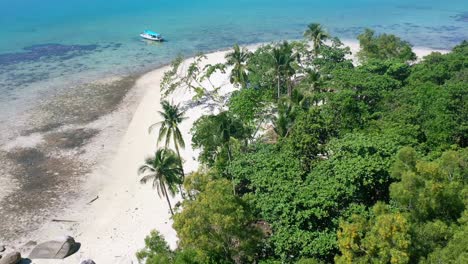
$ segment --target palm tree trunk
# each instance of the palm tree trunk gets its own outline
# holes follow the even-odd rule
[[[166,190],[165,185],[163,188],[164,194],[167,200],[172,217],[173,215],[174,217],[174,214],[170,201],[168,194]]]
[[[182,198],[184,199],[185,197],[185,193],[183,192],[182,185],[184,181],[185,177],[182,161],[181,154],[180,156],[179,148],[177,144],[175,144],[175,146],[176,152],[179,158],[181,170],[182,172],[181,178],[182,176],[182,184],[178,184],[179,190],[181,193]]]
[[[279,101],[280,95],[280,73],[278,68],[277,84],[278,99]]]
[[[231,149],[229,141],[227,144],[228,152],[228,157],[229,163],[231,166],[231,155],[232,157]],[[231,175],[231,180],[233,187],[233,194],[236,195],[235,186],[233,175]]]
[[[314,43],[314,53],[316,59],[318,56],[319,43],[318,42],[315,38]]]

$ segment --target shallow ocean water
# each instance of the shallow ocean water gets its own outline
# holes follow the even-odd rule
[[[168,63],[178,54],[186,56],[228,47],[235,43],[246,44],[300,38],[304,29],[309,22],[321,22],[332,34],[344,39],[354,39],[366,26],[381,32],[397,34],[414,45],[442,49],[450,48],[468,38],[468,6],[464,0],[441,1],[437,0],[327,0],[176,0],[70,0],[66,1],[58,0],[0,0],[0,131],[6,129],[17,114],[28,109],[57,91],[69,89],[100,78],[115,75],[123,75],[141,72]],[[138,34],[145,29],[151,29],[162,33],[168,41],[164,43],[148,43],[139,39]]]

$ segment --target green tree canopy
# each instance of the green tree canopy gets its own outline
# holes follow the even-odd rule
[[[382,60],[395,59],[405,62],[409,61],[413,61],[416,59],[416,55],[412,50],[411,45],[407,42],[402,40],[398,37],[394,35],[383,34],[376,36],[374,31],[370,29],[366,29],[363,33],[358,36],[359,41],[361,50],[357,54],[361,61],[366,61],[370,59],[378,59]]]
[[[199,160],[207,164],[213,165],[217,159],[228,160],[232,160],[231,138],[242,140],[249,138],[250,134],[249,129],[245,127],[241,121],[227,112],[222,112],[216,115],[207,115],[200,118],[195,122],[191,130],[193,135],[192,140],[192,145],[196,148],[200,148],[201,150]],[[223,153],[226,157],[220,157]]]
[[[182,203],[183,210],[174,216],[174,227],[178,234],[179,239],[179,247],[183,250],[192,250],[196,253],[195,260],[200,263],[252,263],[257,257],[257,250],[262,234],[255,224],[255,220],[251,214],[247,204],[240,198],[233,194],[231,185],[228,180],[223,179],[213,181],[208,183],[205,190],[199,194],[195,200],[187,200]]]
[[[181,61],[177,60],[163,81],[163,92],[186,88],[197,94],[196,99],[213,100],[223,108],[219,113],[203,116],[194,123],[192,145],[200,150],[201,168],[183,181],[188,194],[182,205],[182,211],[176,215],[174,225],[180,239],[179,248],[170,251],[156,240],[148,244],[146,258],[150,260],[156,251],[155,263],[253,263],[272,264],[287,263],[465,263],[467,258],[466,235],[467,218],[468,110],[466,103],[468,76],[468,43],[464,42],[447,54],[434,53],[417,62],[409,43],[395,36],[367,30],[360,36],[359,64],[353,65],[349,50],[336,38],[326,41],[329,37],[320,25],[312,24],[306,34],[313,43],[312,48],[307,41],[282,42],[262,46],[251,54],[237,46],[227,57],[228,63],[203,66],[205,56],[198,56],[188,65],[187,72],[182,72]],[[242,87],[225,98],[216,93],[221,89],[208,80],[213,73],[225,71],[232,66],[231,81]]]
[[[411,241],[409,234],[409,223],[402,213],[393,213],[383,204],[378,204],[373,208],[373,216],[369,219],[359,215],[355,215],[351,218],[351,222],[341,222],[338,234],[338,244],[342,255],[335,258],[335,263],[386,263],[405,264],[409,262],[409,249]]]

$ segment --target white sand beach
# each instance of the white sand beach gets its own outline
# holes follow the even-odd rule
[[[161,97],[160,90],[160,81],[168,67],[164,67],[143,75],[137,82],[134,90],[141,92],[141,99],[125,132],[118,145],[110,156],[97,165],[95,170],[86,181],[83,194],[80,199],[70,204],[68,211],[56,219],[65,220],[71,222],[48,222],[41,228],[25,241],[21,241],[21,246],[31,240],[39,243],[66,235],[74,237],[77,242],[81,243],[81,248],[77,253],[63,260],[32,260],[32,263],[78,263],[85,259],[93,259],[97,264],[130,263],[137,263],[135,252],[143,247],[145,237],[154,229],[158,230],[166,239],[172,248],[176,248],[177,238],[173,229],[166,199],[158,197],[157,192],[151,188],[151,184],[141,185],[137,173],[137,168],[143,163],[144,158],[152,154],[156,149],[156,134],[148,134],[148,127],[152,124],[160,121],[159,113]],[[184,160],[184,169],[186,173],[196,170],[198,166],[197,158],[198,152],[192,149],[190,130],[194,121],[211,111],[201,105],[187,110],[186,114],[188,118],[180,127],[186,143],[186,147],[181,153]],[[216,85],[222,86],[220,94],[230,93],[234,88],[229,82],[228,74],[215,74],[212,79]],[[167,99],[182,106],[191,101],[193,95],[181,90],[176,92]],[[222,51],[208,54],[206,62],[212,64],[224,62],[224,58],[227,51]],[[431,50],[416,48],[417,56],[423,56],[429,54]],[[348,43],[354,53],[358,48],[357,42]],[[171,200],[173,204],[180,200],[179,196]],[[27,258],[28,252],[26,247],[22,253]],[[186,66],[191,59],[184,62]],[[256,49],[253,45],[250,49]],[[92,203],[88,203],[97,197]]]
[[[135,89],[144,91],[140,102],[113,158],[103,161],[86,181],[84,197],[70,206],[69,212],[56,218],[73,222],[49,222],[28,239],[39,243],[66,235],[74,237],[77,242],[81,243],[81,248],[77,253],[63,260],[32,260],[32,263],[80,263],[80,260],[92,259],[98,263],[137,263],[135,253],[144,246],[144,239],[154,228],[163,234],[173,249],[177,241],[176,234],[172,227],[172,223],[167,203],[165,199],[158,196],[156,191],[151,188],[151,184],[140,185],[137,170],[147,156],[151,155],[156,149],[156,131],[152,134],[148,134],[148,127],[152,124],[160,121],[159,113],[161,96],[159,86],[162,76],[169,67],[164,67],[143,75],[137,82]],[[181,129],[187,148],[181,151],[184,161],[184,170],[188,172],[196,170],[198,166],[197,157],[197,152],[191,148],[191,136],[189,132],[193,122],[203,115],[211,110],[198,106],[188,110],[186,114],[188,118],[182,125]],[[182,105],[191,101],[192,95],[184,91],[176,91],[168,100]],[[226,75],[218,74],[212,78],[217,84],[224,86],[220,94],[233,90]],[[226,51],[221,51],[207,55],[206,63],[213,63],[223,62]],[[180,198],[176,196],[172,201],[173,206]],[[100,198],[89,204],[89,201],[97,197]],[[27,249],[21,253],[27,257]],[[190,59],[185,62],[186,66]]]
[[[416,46],[412,48],[414,53],[415,53],[418,58],[418,61],[422,60],[422,58],[432,53],[433,52],[438,52],[442,54],[445,54],[449,52],[449,50],[435,49],[433,49],[425,47],[420,47]],[[343,42],[345,46],[349,47],[352,53],[350,59],[352,59],[354,63],[357,63],[358,61],[356,54],[360,49],[359,42],[356,40],[345,40]]]

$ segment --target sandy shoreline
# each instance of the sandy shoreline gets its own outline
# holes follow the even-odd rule
[[[143,246],[143,239],[153,229],[158,229],[166,238],[172,247],[176,246],[176,235],[171,226],[172,225],[165,200],[159,198],[156,193],[149,185],[145,186],[139,183],[136,171],[146,157],[155,151],[155,135],[148,134],[148,127],[152,124],[159,121],[160,99],[159,84],[162,76],[168,66],[146,73],[138,79],[133,90],[138,92],[141,100],[132,115],[132,119],[112,156],[99,162],[84,183],[82,193],[65,211],[48,219],[44,219],[46,223],[38,230],[23,240],[18,242],[15,246],[19,247],[30,241],[40,242],[65,235],[72,235],[81,245],[81,249],[74,255],[62,261],[53,260],[33,260],[33,263],[79,263],[81,259],[90,258],[100,263],[135,263],[135,252]],[[188,147],[182,152],[185,162],[185,168],[187,172],[195,170],[198,166],[196,159],[197,153],[191,149],[190,144],[191,138],[189,132],[193,122],[209,110],[200,106],[189,110],[187,114],[189,118],[181,127]],[[189,103],[192,96],[184,91],[178,91],[167,100],[183,104]],[[227,51],[220,51],[208,55],[207,63],[216,63],[222,61]],[[219,85],[224,85],[226,91],[232,90],[227,78],[220,76],[213,77],[220,81]],[[51,222],[51,218],[74,221],[72,222]],[[26,257],[30,247],[22,247],[22,252]],[[103,139],[101,134],[95,141],[101,143]],[[97,200],[90,204],[88,202],[99,195]],[[113,119],[105,116],[96,122],[102,119]],[[124,104],[121,108],[128,109]],[[119,115],[118,112],[110,115]]]
[[[60,214],[63,208],[69,207],[71,203],[83,195],[81,186],[87,179],[87,175],[96,164],[104,161],[114,154],[114,145],[118,143],[126,129],[140,98],[138,89],[131,90],[135,77],[129,76],[104,80],[81,87],[80,91],[60,94],[34,109],[27,117],[28,123],[20,130],[11,129],[15,135],[6,141],[0,142],[0,159],[2,163],[0,178],[2,185],[0,192],[0,243],[20,242],[21,238],[28,235],[48,220]],[[115,109],[118,102],[122,107]]]
[[[74,201],[69,203],[66,210],[58,215],[50,216],[42,227],[14,245],[18,247],[30,241],[41,242],[65,235],[71,235],[81,244],[81,248],[77,253],[62,261],[54,260],[33,260],[32,263],[79,263],[80,260],[90,258],[99,263],[136,263],[135,252],[144,246],[143,239],[152,229],[156,229],[163,234],[172,247],[176,246],[177,239],[165,200],[158,197],[155,191],[148,185],[144,186],[139,183],[136,171],[146,157],[155,151],[155,135],[148,134],[148,126],[159,121],[160,99],[159,83],[168,65],[149,72],[138,78],[134,86],[116,111],[102,117],[92,123],[97,127],[105,127],[104,132],[93,138],[89,144],[109,148],[105,157],[94,157],[90,152],[87,159],[97,159],[96,163],[89,175],[84,181]],[[195,171],[199,165],[196,159],[198,152],[191,148],[191,136],[189,132],[193,122],[201,116],[210,112],[201,105],[187,111],[187,119],[180,128],[186,143],[186,149],[181,151],[184,161],[185,172]],[[234,90],[227,75],[216,74],[213,78],[217,85],[223,86],[220,94],[226,94]],[[168,100],[185,106],[193,96],[185,91],[176,91]],[[224,63],[224,57],[228,50],[224,50],[208,54],[206,63]],[[414,50],[420,57],[428,54],[433,50],[416,47]],[[346,41],[345,43],[354,52],[358,51],[359,43]],[[74,221],[58,223],[49,221],[53,218]],[[22,252],[26,258],[30,248],[24,246]],[[119,125],[114,125],[115,119],[122,119]],[[95,197],[100,197],[92,203],[88,204]],[[249,49],[254,49],[259,45],[253,45]],[[175,197],[173,204],[181,198]],[[192,60],[188,59],[185,64]]]

